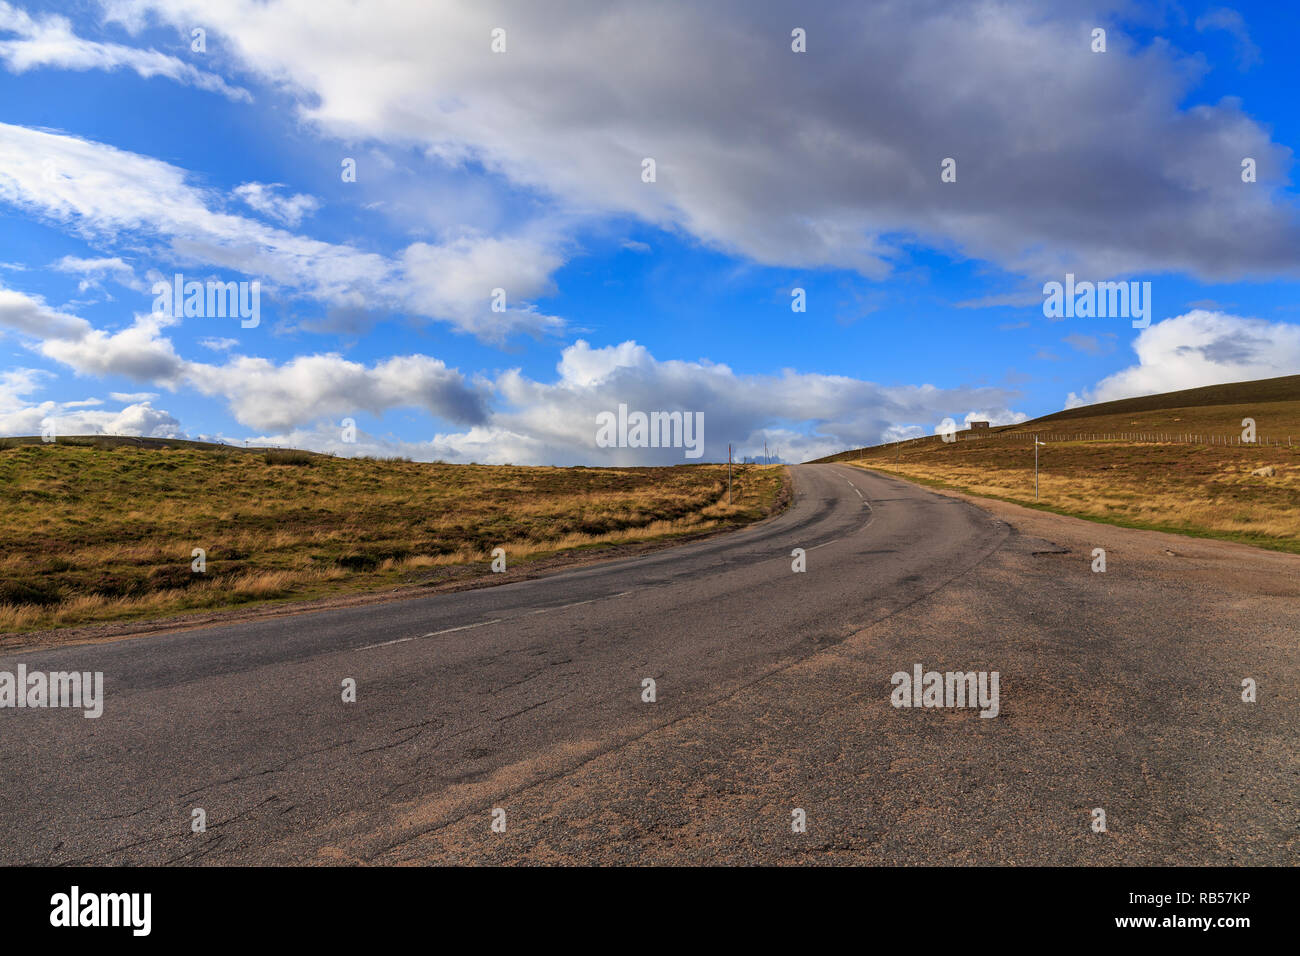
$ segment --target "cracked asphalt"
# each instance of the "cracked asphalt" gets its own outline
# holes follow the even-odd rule
[[[0,669],[103,671],[106,699],[100,720],[61,710],[0,710],[0,861],[7,864],[852,863],[889,864],[1295,864],[1299,837],[1300,557],[1216,542],[1124,529],[944,494],[844,465],[795,466],[795,501],[784,514],[725,537],[498,587],[0,657]],[[919,663],[927,670],[999,671],[1000,715],[984,720],[975,709],[892,708],[890,675]],[[1107,549],[1107,572],[1092,573],[1092,548]],[[1242,679],[1257,681],[1258,700],[1242,702]],[[793,548],[805,549],[807,572],[792,573]],[[791,832],[792,810],[805,810],[807,832]],[[1093,808],[1106,810],[1107,831],[1092,832]],[[356,680],[356,703],[341,700],[344,679]],[[206,813],[206,832],[190,831],[194,810]],[[505,832],[491,829],[495,808],[505,811]],[[644,679],[655,680],[656,700],[643,700]]]

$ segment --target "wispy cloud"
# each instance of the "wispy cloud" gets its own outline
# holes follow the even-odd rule
[[[1261,62],[1261,53],[1259,47],[1252,40],[1244,19],[1238,11],[1228,8],[1215,8],[1198,17],[1195,23],[1197,31],[1222,30],[1234,37],[1238,67],[1242,72]]]
[[[234,194],[252,209],[293,227],[298,226],[304,217],[311,214],[320,208],[320,201],[314,197],[304,194],[295,194],[291,196],[280,196],[276,190],[283,188],[281,184],[264,184],[250,181],[235,188]]]
[[[305,295],[335,307],[366,310],[388,308],[446,322],[486,340],[499,341],[519,331],[536,334],[562,330],[564,320],[537,311],[527,300],[550,289],[550,273],[564,262],[551,241],[543,237],[459,237],[441,244],[413,243],[393,258],[349,246],[324,242],[218,210],[219,197],[187,183],[185,171],[161,161],[69,135],[0,123],[0,202],[6,202],[100,242],[157,240],[154,258],[236,270],[293,294]],[[493,289],[506,290],[506,308],[493,310]],[[170,271],[152,277],[170,277]]]
[[[253,97],[247,90],[229,85],[220,76],[200,69],[176,57],[150,49],[141,49],[120,44],[93,41],[76,36],[68,18],[56,14],[34,17],[22,10],[0,0],[0,35],[14,35],[15,39],[0,39],[0,58],[11,72],[20,73],[39,68],[53,68],[78,71],[127,69],[146,79],[161,76],[182,84],[222,95],[232,100],[251,102]]]

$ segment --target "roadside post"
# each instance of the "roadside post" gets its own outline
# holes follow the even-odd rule
[[[1038,435],[1034,435],[1035,455],[1035,500],[1039,501],[1039,459],[1038,446],[1046,444],[1038,440]]]

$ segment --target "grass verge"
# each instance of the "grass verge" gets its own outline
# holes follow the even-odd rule
[[[1032,435],[1024,441],[1011,440],[934,443],[901,452],[869,452],[848,463],[926,484],[1060,514],[1127,527],[1225,540],[1300,554],[1300,448],[1071,441],[1055,441],[1040,449],[1039,500],[1035,502]],[[1255,470],[1272,467],[1273,475],[1256,475]]]

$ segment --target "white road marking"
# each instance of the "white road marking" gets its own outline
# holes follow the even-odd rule
[[[415,640],[457,632],[480,627],[500,622],[508,619],[494,619],[441,630],[417,636],[413,636],[362,646],[358,650],[370,649],[391,646]],[[528,616],[553,611],[558,611],[589,604],[608,598],[615,598],[625,596],[635,592],[630,590],[600,598],[596,598],[555,607],[543,608],[527,612],[519,616]]]
[[[500,622],[505,619],[493,619],[470,624],[446,629],[417,636],[407,637],[360,647],[359,650],[390,646],[411,641],[480,627]]]
[[[525,616],[538,614],[553,611],[557,611],[579,606],[595,603],[598,599],[590,599],[561,606],[542,608],[527,612]]]

